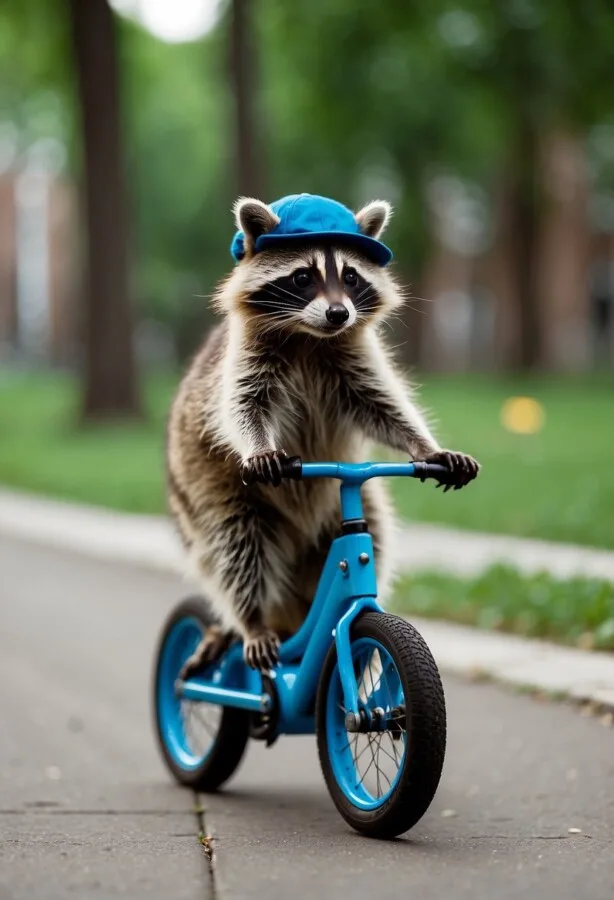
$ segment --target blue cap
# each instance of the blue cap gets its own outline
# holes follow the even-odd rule
[[[280,219],[279,223],[270,231],[257,238],[255,244],[255,252],[267,249],[272,249],[280,243],[328,240],[336,240],[355,247],[382,267],[389,263],[393,255],[390,249],[380,241],[363,234],[351,210],[334,200],[316,195],[304,193],[285,197],[272,203],[270,207]],[[237,231],[231,245],[231,253],[236,262],[241,260],[245,254],[243,231]]]

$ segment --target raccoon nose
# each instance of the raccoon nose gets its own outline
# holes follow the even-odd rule
[[[336,303],[328,307],[325,314],[327,319],[331,324],[339,326],[343,324],[349,317],[349,310],[344,304]]]

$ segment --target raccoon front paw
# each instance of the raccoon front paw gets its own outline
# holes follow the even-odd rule
[[[257,454],[244,461],[241,467],[241,479],[244,485],[248,486],[255,483],[270,484],[276,487],[281,483],[282,475],[282,462],[288,457],[284,450],[278,450]]]
[[[262,671],[268,671],[274,667],[278,661],[280,640],[275,632],[268,630],[253,635],[245,639],[243,651],[244,659],[245,663],[254,669]]]
[[[452,487],[457,490],[465,486],[471,481],[475,479],[479,471],[480,467],[479,463],[469,455],[447,450],[442,450],[428,456],[425,461],[431,463],[435,463],[446,467],[450,472],[450,478],[438,483],[437,487],[442,487],[445,493]]]

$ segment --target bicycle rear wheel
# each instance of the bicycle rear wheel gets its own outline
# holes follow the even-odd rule
[[[179,698],[175,690],[175,682],[183,665],[195,650],[213,619],[208,604],[202,597],[184,599],[172,612],[163,627],[157,653],[153,683],[153,701],[155,729],[163,758],[175,779],[182,785],[204,792],[214,791],[230,778],[240,763],[245,751],[249,735],[249,713],[243,710]]]

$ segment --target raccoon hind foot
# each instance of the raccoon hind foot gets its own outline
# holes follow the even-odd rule
[[[203,638],[192,655],[185,662],[179,674],[179,679],[184,680],[218,659],[230,645],[232,636],[216,625],[211,625],[207,629]]]
[[[274,667],[278,661],[279,657],[279,652],[280,640],[277,634],[273,631],[269,629],[253,633],[244,639],[243,653],[245,663],[252,668],[264,672],[268,671]]]

